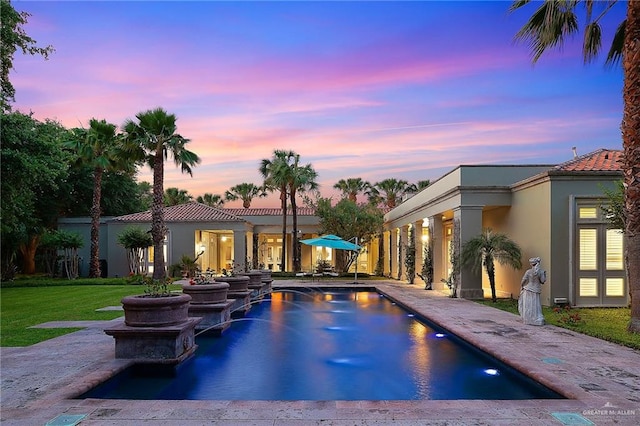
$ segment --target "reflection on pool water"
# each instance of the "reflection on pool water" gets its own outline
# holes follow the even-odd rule
[[[182,365],[169,377],[151,377],[139,374],[132,367],[82,396],[88,398],[228,400],[422,400],[563,398],[557,394],[415,315],[409,313],[375,291],[308,291],[281,290],[253,306],[245,318],[234,322],[221,337],[198,337],[196,356]]]

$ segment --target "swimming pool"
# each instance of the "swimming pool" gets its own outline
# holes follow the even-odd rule
[[[198,337],[196,356],[179,367],[174,375],[158,377],[140,373],[137,368],[130,368],[80,397],[82,398],[229,400],[375,400],[554,399],[563,397],[493,358],[450,335],[424,319],[416,317],[379,293],[372,291],[304,291],[282,289],[255,305],[244,318],[234,320],[231,327],[220,337]]]

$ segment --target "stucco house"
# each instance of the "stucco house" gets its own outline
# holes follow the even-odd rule
[[[406,279],[401,252],[409,240],[409,232],[414,232],[416,249],[416,270],[420,270],[422,263],[423,244],[431,244],[434,259],[435,289],[448,290],[440,280],[448,277],[451,269],[450,247],[457,239],[460,246],[487,228],[506,234],[521,247],[525,266],[528,258],[539,256],[549,278],[542,294],[542,304],[567,303],[577,306],[627,306],[629,298],[623,258],[623,237],[620,230],[609,229],[600,207],[607,200],[602,189],[614,190],[616,181],[622,179],[620,161],[623,151],[602,149],[557,165],[460,165],[385,215],[384,252],[385,275],[400,279]],[[488,279],[485,273],[478,274],[462,267],[457,295],[464,298],[481,298],[490,295]],[[496,265],[496,288],[499,297],[518,297],[523,270],[516,271]]]
[[[282,210],[278,208],[214,208],[195,202],[189,203],[164,208],[165,224],[168,230],[164,247],[167,267],[180,262],[183,255],[196,258],[201,271],[209,270],[217,274],[237,268],[245,270],[245,264],[254,265],[280,272],[282,253]],[[100,255],[103,275],[111,277],[125,276],[129,273],[125,249],[118,245],[117,239],[124,229],[134,226],[148,231],[151,227],[151,211],[146,211],[117,217],[106,217],[101,219],[100,238]],[[80,276],[88,275],[90,218],[66,218],[59,221],[59,228],[79,233],[85,242],[85,246],[78,251],[81,259]],[[301,207],[297,211],[298,239],[318,237],[319,219],[311,208]],[[311,272],[319,259],[334,263],[333,251],[328,248],[301,245],[301,263],[303,271]],[[290,272],[293,268],[291,252],[293,237],[291,210],[287,214],[286,253],[286,270]],[[367,250],[359,256],[359,271],[373,273],[373,269],[367,261]],[[148,272],[153,272],[152,248],[148,248],[145,258]]]
[[[619,150],[601,149],[558,165],[460,165],[393,209],[386,213],[382,238],[384,275],[399,280],[407,280],[404,262],[410,232],[414,234],[417,272],[421,269],[424,244],[431,244],[434,261],[434,290],[449,291],[439,279],[448,278],[451,268],[451,245],[458,241],[459,246],[487,228],[506,234],[522,248],[524,260],[539,255],[549,278],[542,295],[543,304],[568,303],[577,306],[627,306],[628,292],[623,259],[623,239],[620,230],[609,229],[600,207],[605,201],[604,188],[613,189],[622,176],[619,160],[623,153]],[[198,257],[199,268],[218,273],[257,259],[258,266],[279,272],[282,253],[282,216],[280,208],[215,208],[194,202],[164,208],[167,233],[165,248],[166,265],[178,264],[182,256]],[[125,249],[117,244],[117,237],[128,225],[151,229],[151,212],[147,211],[118,217],[103,218],[100,233],[100,256],[109,277],[128,275]],[[483,298],[490,294],[487,276],[462,268],[457,294],[464,298]],[[499,297],[518,297],[523,270],[516,271],[496,265],[496,289]],[[59,220],[59,228],[80,233],[86,243],[81,250],[81,276],[88,273],[90,222],[88,218],[71,218]],[[319,219],[311,208],[298,208],[299,239],[318,237]],[[310,272],[319,258],[334,263],[331,249],[301,245],[302,270]],[[378,242],[375,238],[358,257],[358,272],[374,274],[380,253]],[[286,270],[292,270],[292,225],[289,211],[286,240]],[[146,258],[152,268],[150,248]]]

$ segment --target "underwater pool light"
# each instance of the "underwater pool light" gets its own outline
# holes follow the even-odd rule
[[[490,369],[485,369],[484,372],[488,375],[494,376],[499,375],[499,371],[497,369],[489,368]]]

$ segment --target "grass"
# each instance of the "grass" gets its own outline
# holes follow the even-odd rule
[[[626,328],[630,321],[630,308],[561,308],[543,307],[543,313],[546,323],[561,327],[635,349],[640,350],[640,334],[629,333]],[[495,303],[487,299],[478,302],[485,305],[513,313],[518,315],[517,299],[499,299]]]
[[[143,293],[142,286],[122,285],[76,285],[33,287],[0,288],[0,347],[27,346],[78,330],[77,328],[53,329],[37,329],[28,327],[51,321],[108,320],[124,315],[120,311],[95,312],[98,308],[120,305],[120,301],[124,296]],[[171,286],[178,290],[178,286]]]

